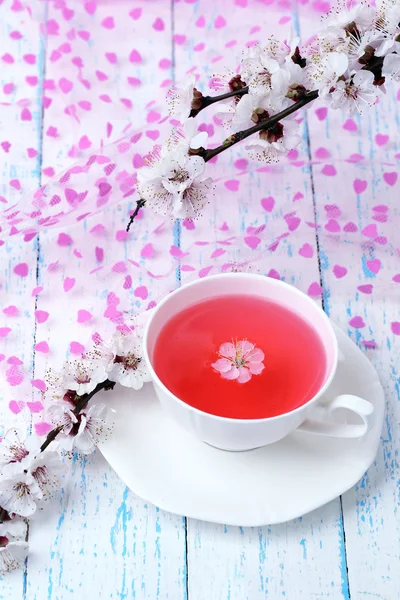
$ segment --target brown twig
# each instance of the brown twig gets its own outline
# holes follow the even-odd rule
[[[136,207],[134,211],[130,217],[130,219],[126,228],[126,231],[129,232],[130,228],[140,209],[145,206],[145,203],[146,201],[142,199],[141,199],[137,201],[136,202]]]
[[[279,121],[292,114],[314,100],[318,97],[318,91],[313,91],[305,94],[303,98],[293,104],[293,105],[271,117],[260,122],[248,129],[234,134],[228,138],[219,146],[213,149],[203,149],[203,151],[199,153],[204,159],[207,162],[228,148],[238,143],[257,132],[273,128]]]
[[[246,86],[239,89],[231,91],[221,95],[217,96],[201,96],[201,104],[200,108],[193,108],[190,112],[189,117],[195,118],[200,112],[209,106],[215,103],[234,97],[239,97],[247,94],[249,89],[248,86]]]

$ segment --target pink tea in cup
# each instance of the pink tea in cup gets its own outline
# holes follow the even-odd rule
[[[308,402],[319,390],[323,384],[326,373],[326,357],[322,342],[313,327],[294,312],[276,303],[257,296],[235,294],[211,298],[195,304],[183,310],[166,322],[158,336],[154,351],[154,368],[159,378],[172,393],[187,404],[210,414],[238,419],[258,419],[276,416],[293,410]]]

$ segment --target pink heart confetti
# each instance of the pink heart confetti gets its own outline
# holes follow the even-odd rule
[[[382,265],[381,261],[378,259],[372,259],[366,261],[366,265],[370,271],[376,275],[379,271]]]
[[[361,328],[365,327],[365,323],[362,318],[361,316],[356,316],[351,319],[350,318],[349,324],[350,326],[358,329]]]
[[[309,296],[316,297],[322,296],[323,290],[321,286],[318,282],[313,282],[309,287],[307,292]]]
[[[255,249],[256,249],[261,242],[261,239],[257,236],[246,236],[244,239],[245,242],[250,248]]]
[[[35,350],[39,352],[46,353],[50,352],[49,351],[49,346],[47,342],[46,341],[42,341],[35,344]]]
[[[400,335],[400,322],[392,322],[391,325],[391,331],[392,331],[394,335]]]
[[[35,316],[38,323],[42,323],[46,322],[49,316],[49,313],[46,311],[38,309],[38,310],[35,311]]]
[[[397,172],[385,172],[383,175],[383,177],[385,181],[388,185],[393,186],[396,184],[398,177],[398,176]]]
[[[373,285],[371,284],[365,284],[357,287],[358,290],[363,293],[367,294],[371,294],[373,290]]]
[[[367,181],[358,179],[356,179],[353,183],[353,187],[356,193],[359,194],[360,194],[366,190],[368,185]]]
[[[343,266],[338,265],[334,265],[333,269],[332,270],[335,277],[339,279],[344,277],[347,273],[348,272],[346,268]]]
[[[45,392],[47,388],[47,387],[44,381],[40,379],[35,379],[30,381],[31,385],[42,392]]]
[[[305,243],[300,249],[298,254],[305,258],[312,258],[314,254],[314,253],[313,249],[311,245],[307,243]]]
[[[65,292],[67,292],[71,290],[74,287],[75,283],[75,278],[66,277],[64,280],[63,284],[63,288]]]
[[[261,199],[261,204],[265,211],[268,212],[272,212],[273,208],[274,208],[275,202],[274,198],[271,196]]]
[[[77,322],[83,324],[81,323],[85,323],[91,319],[92,319],[92,314],[88,311],[84,309],[79,309],[81,310],[78,310],[77,318]]]
[[[134,290],[134,295],[144,300],[147,299],[148,295],[148,291],[147,287],[143,285],[138,287]]]

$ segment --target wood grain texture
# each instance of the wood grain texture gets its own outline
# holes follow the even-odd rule
[[[235,528],[188,520],[188,552],[189,598],[204,600],[208,598],[234,600],[272,598],[317,598],[321,594],[331,599],[348,598],[348,589],[340,501],[337,499],[313,514],[284,525],[259,528]],[[290,238],[282,243],[275,252],[266,252],[264,264],[256,263],[248,268],[266,275],[273,269],[284,279],[306,292],[311,283],[320,280],[315,230],[305,224],[314,220],[311,173],[308,167],[300,169],[288,166],[288,174],[284,179],[272,174],[268,178],[254,174],[240,178],[240,191],[224,199],[217,197],[196,226],[196,239],[211,241],[208,245],[191,251],[192,263],[199,269],[210,263],[210,255],[219,245],[216,239],[210,239],[209,232],[225,221],[229,228],[227,236],[245,235],[248,227],[266,224],[269,240],[273,241],[282,231],[282,215],[296,209],[302,217],[301,231],[292,242]],[[218,9],[209,3],[200,1],[196,5],[196,15],[205,16],[204,40],[210,56],[217,56],[224,51],[225,37],[216,37],[211,26],[216,14],[229,14],[239,28],[240,20],[231,13],[241,11],[239,6],[234,7],[227,2],[218,2]],[[195,60],[189,33],[187,43],[175,49],[177,77],[182,79]],[[239,270],[241,261],[252,260],[251,249],[234,245],[231,249],[225,246],[224,262],[236,263]],[[189,32],[194,19],[191,7],[181,7],[175,17],[176,33]],[[233,162],[244,155],[242,146],[218,157],[226,173],[238,173]],[[266,38],[274,31],[276,15],[265,12],[257,21],[261,29],[258,36]],[[266,213],[260,200],[271,195],[275,201],[275,206],[271,213]],[[191,244],[193,233],[182,229],[181,243],[184,250]],[[304,244],[309,244],[314,257],[307,259],[297,253]],[[307,159],[307,130],[303,128],[302,159]],[[297,191],[302,194],[301,206],[294,206],[293,198]],[[212,112],[204,113],[204,121],[209,125],[213,123]],[[231,28],[228,35],[234,39],[240,32]],[[223,136],[223,131],[218,127],[212,141],[218,136]],[[206,91],[205,79],[201,73],[202,91]],[[209,66],[208,75],[214,73]],[[183,271],[182,282],[187,277]],[[209,576],[204,579],[203,572]]]
[[[184,599],[186,595],[186,566],[185,521],[183,517],[167,514],[148,504],[130,491],[103,459],[99,452],[86,458],[76,457],[72,462],[61,497],[33,518],[30,530],[31,553],[29,557],[25,596],[30,600],[56,600],[70,597],[79,600],[86,598],[151,599],[159,598]],[[99,94],[110,93],[116,105],[118,96],[132,98],[132,92],[125,79],[126,75],[141,78],[143,91],[139,87],[133,98],[135,115],[144,120],[145,107],[151,95],[157,93],[163,78],[156,66],[161,55],[171,58],[170,8],[167,4],[162,13],[167,28],[157,42],[157,52],[153,51],[154,40],[140,41],[140,51],[145,65],[130,65],[127,58],[133,47],[137,28],[131,19],[120,27],[124,33],[112,49],[118,55],[121,67],[116,79],[101,83],[94,78],[91,70],[83,71],[84,76],[90,77],[93,113],[80,115],[80,124],[64,115],[66,103],[59,91],[55,91],[53,102],[45,112],[43,128],[43,166],[52,166],[57,173],[72,162],[68,152],[85,130],[94,148],[100,146],[106,132],[98,127],[99,113],[107,109],[107,121],[112,123],[116,138],[133,116],[115,106],[103,105],[98,99]],[[80,297],[87,301],[88,295],[84,280],[79,279],[79,266],[73,273],[78,279],[73,295],[62,293],[62,281],[75,267],[74,246],[61,248],[55,243],[59,232],[41,232],[38,280],[48,279],[49,265],[58,261],[59,267],[52,275],[52,287],[61,290],[57,306],[48,294],[43,293],[38,303],[39,309],[50,311],[51,319],[39,329],[46,340],[60,339],[59,348],[53,343],[50,357],[38,357],[38,366],[43,373],[45,364],[56,364],[65,359],[65,339],[77,339],[83,343],[87,343],[87,334],[79,323],[72,323],[66,333],[63,316],[79,308]],[[126,227],[129,205],[106,211],[83,224],[72,227],[67,231],[75,241],[97,223],[105,225],[109,234],[101,243],[106,256],[111,256],[115,245],[115,232]],[[118,254],[125,243],[125,256],[140,261],[138,246],[144,245],[157,222],[136,221],[132,241],[120,244]],[[58,37],[49,36],[46,42],[46,78],[57,82],[70,56],[66,55],[56,62],[49,59],[60,44]],[[159,237],[164,248],[169,248],[174,238],[173,226],[168,224]],[[101,50],[108,50],[105,42],[104,48],[99,48],[93,67],[107,71],[107,65]],[[110,5],[99,5],[94,18],[98,24],[109,14]],[[116,20],[127,13],[126,4],[112,11]],[[57,18],[57,7],[49,3],[47,19]],[[59,135],[55,138],[47,136],[46,132],[51,125],[58,127]],[[79,24],[81,2],[70,2],[69,6],[75,9]],[[75,52],[85,52],[85,41],[78,41],[74,47]],[[163,257],[153,261],[152,268],[162,270]],[[80,91],[74,89],[68,102],[82,98]],[[90,310],[99,299],[93,296],[85,307]],[[131,309],[135,312],[137,300],[131,290]],[[175,287],[175,273],[171,272],[170,287]],[[151,27],[151,20],[142,25],[147,32]],[[156,284],[151,290],[156,298],[158,293]],[[61,25],[66,28],[74,24],[69,22]],[[119,292],[111,286],[109,291]]]
[[[10,205],[21,200],[21,194],[40,186],[40,150],[42,107],[41,103],[43,63],[43,44],[28,14],[11,11],[11,0],[0,5],[0,54],[1,58],[0,96],[5,105],[1,107],[1,140],[0,194]],[[35,314],[36,297],[30,294],[36,284],[37,244],[33,241],[26,244],[21,236],[9,237],[2,251],[0,269],[0,327],[10,327],[12,330],[7,337],[0,340],[0,352],[6,356],[0,375],[0,437],[13,425],[29,433],[31,422],[30,414],[27,409],[14,416],[7,407],[12,400],[32,400],[32,389],[28,381],[34,374]],[[6,600],[24,598],[26,590],[26,567],[0,579],[0,598]],[[24,383],[16,388],[10,388],[5,384],[8,359],[16,355],[28,368]],[[22,107],[15,102],[26,98],[32,119],[21,121]],[[16,277],[13,273],[15,266],[24,262],[28,269],[28,277]],[[16,306],[22,318],[7,317],[2,310],[11,305]],[[39,152],[38,156],[29,159],[26,152],[27,146]],[[37,77],[38,85],[33,87],[26,81],[28,76]],[[38,4],[35,16],[40,20],[45,8]],[[35,64],[29,64],[23,57],[28,54],[35,56]],[[22,192],[9,184],[14,180],[19,180]],[[18,40],[11,37],[12,32],[19,32],[22,36]],[[5,62],[6,54],[13,56],[15,62]],[[11,93],[4,93],[10,83],[15,85]],[[7,149],[6,142],[10,144]]]
[[[212,252],[221,247],[226,251],[221,260],[236,265],[249,261],[247,269],[267,274],[273,269],[279,276],[306,292],[312,283],[322,281],[324,308],[359,345],[364,338],[377,340],[377,349],[367,353],[379,371],[387,394],[387,418],[381,447],[375,463],[355,489],[312,514],[283,525],[259,528],[238,528],[206,523],[167,514],[141,500],[127,489],[98,453],[86,459],[74,459],[62,495],[35,516],[30,529],[31,553],[25,573],[16,573],[0,582],[0,598],[16,600],[61,600],[72,598],[238,600],[329,598],[333,600],[375,598],[390,600],[399,599],[399,478],[398,474],[399,363],[389,322],[399,319],[399,297],[390,278],[398,271],[398,256],[392,248],[383,249],[385,284],[376,295],[358,294],[355,302],[349,300],[358,284],[375,281],[364,264],[373,255],[358,243],[340,245],[334,236],[318,235],[305,222],[323,225],[324,205],[338,203],[360,227],[369,222],[372,206],[381,202],[383,166],[374,165],[373,170],[364,169],[359,176],[368,182],[369,195],[347,197],[345,207],[318,166],[298,168],[287,165],[287,177],[254,175],[240,176],[240,188],[223,201],[217,197],[193,231],[179,225],[165,227],[158,239],[159,250],[167,250],[172,244],[191,249],[191,264],[198,270],[209,265]],[[135,89],[133,118],[142,122],[147,101],[162,83],[156,64],[162,55],[173,63],[165,77],[180,79],[194,66],[205,84],[207,77],[218,70],[227,36],[233,39],[240,32],[233,30],[216,35],[213,25],[219,14],[241,13],[240,3],[224,0],[171,3],[165,0],[162,15],[165,26],[161,37],[148,36],[147,44],[141,40],[144,67],[121,62],[118,80],[97,87],[99,92],[118,90],[120,96],[132,97],[124,78],[126,74],[141,78],[144,87]],[[16,172],[28,189],[39,184],[40,166],[61,170],[72,160],[67,154],[80,135],[81,125],[65,118],[63,102],[57,99],[45,113],[42,128],[40,104],[35,105],[35,117],[31,124],[23,124],[21,148],[29,144],[41,152],[34,167],[13,147],[2,162],[2,181],[6,187]],[[49,59],[58,42],[50,37],[45,44],[29,32],[29,25],[9,10],[11,2],[1,4],[0,45],[7,51],[10,31],[18,28],[25,37],[19,42],[17,71],[22,93],[27,69],[20,57],[29,50],[42,58],[28,73],[58,79],[62,65]],[[398,110],[393,91],[375,112],[358,120],[367,147],[350,149],[341,139],[342,115],[332,113],[324,126],[327,147],[336,158],[357,151],[374,158],[376,133],[392,133],[388,124]],[[295,207],[303,221],[294,240],[284,240],[273,253],[265,248],[263,265],[252,263],[252,249],[220,244],[221,238],[244,235],[248,227],[265,225],[271,240],[281,233],[281,217]],[[28,287],[36,284],[36,252],[15,237],[8,247],[9,265],[0,291],[9,304],[15,304]],[[58,286],[73,260],[71,247],[54,251],[55,233],[40,234],[38,281],[56,258],[63,268],[54,275],[53,283]],[[149,240],[156,223],[137,221],[133,238],[124,245],[125,256],[137,259],[139,249]],[[320,140],[321,124],[312,113],[303,127],[302,159],[307,160],[309,147],[312,157]],[[23,329],[19,329],[21,359],[32,355],[35,332],[33,299]],[[41,335],[64,336],[59,317],[68,307],[68,299],[62,296],[54,312],[54,320],[39,330]],[[119,207],[101,215],[111,232],[125,228],[127,207]],[[14,283],[7,274],[16,262],[27,262],[31,268],[30,280]],[[99,104],[98,110],[108,111],[116,132],[124,127],[133,114],[116,114],[112,107]],[[94,113],[84,116],[95,148],[103,138]],[[125,57],[138,31],[128,22],[118,52]],[[231,173],[238,174],[234,162],[243,155],[243,147],[219,158]],[[205,52],[192,40],[198,17],[204,17]],[[306,15],[291,12],[293,23],[300,27],[305,38],[312,33]],[[168,280],[170,290],[186,280],[190,275],[178,267]],[[261,36],[275,26],[270,12],[260,11]],[[361,314],[369,326],[361,332],[348,326],[350,317]],[[43,18],[42,9],[51,17],[54,5],[32,2],[35,18]],[[57,123],[61,134],[58,139],[41,138],[40,132]],[[337,280],[332,271],[334,265],[347,264],[349,273]],[[260,201],[268,196],[276,199],[273,211],[266,213]],[[17,109],[8,123],[10,130],[22,127]],[[309,260],[297,254],[305,242],[313,249]],[[105,2],[99,4],[96,19],[101,20],[109,10]],[[0,409],[9,424],[8,397],[4,397]],[[111,255],[115,242],[112,236],[103,245]],[[82,235],[83,225],[71,229],[71,235]],[[212,124],[212,113],[204,113],[204,124]],[[39,297],[39,307],[46,309],[48,298]],[[295,192],[303,194],[296,205],[292,202]],[[218,235],[225,220],[229,230]],[[210,141],[215,142],[221,130],[217,129]],[[381,225],[383,233],[395,225]],[[205,240],[206,245],[196,246],[194,241]],[[45,358],[36,355],[39,366]],[[4,68],[1,83],[7,82]],[[132,310],[137,300],[131,295]],[[93,218],[86,228],[100,220]]]

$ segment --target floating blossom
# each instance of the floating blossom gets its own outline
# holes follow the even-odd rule
[[[202,178],[205,167],[204,159],[199,156],[189,156],[181,151],[164,148],[154,154],[148,167],[144,167],[138,170],[138,189],[142,199],[157,213],[166,216],[172,216],[176,218],[193,218],[199,215],[207,200],[208,195],[212,188],[212,178]]]
[[[375,104],[377,97],[376,86],[374,86],[374,75],[368,71],[359,71],[353,77],[346,81],[339,81],[336,85],[335,91],[330,95],[331,101],[331,107],[335,109],[343,109],[347,110],[348,114],[352,115],[356,112],[361,113],[366,106],[370,107]]]
[[[298,130],[298,123],[294,120],[287,119],[276,124],[273,128],[260,131],[257,138],[248,142],[245,148],[253,159],[269,163],[278,161],[280,157],[285,155],[299,144],[301,140]]]
[[[114,363],[110,367],[108,375],[110,380],[117,382],[126,387],[130,387],[136,390],[141,389],[144,383],[151,380],[147,365],[143,355],[142,339],[134,333],[125,334],[119,333],[114,337],[113,344],[113,348],[115,355]]]
[[[80,423],[78,432],[74,438],[73,442],[73,446],[78,450],[84,454],[89,454],[93,452],[100,441],[105,440],[112,431],[112,424],[107,421],[108,408],[103,403],[98,405],[92,405],[88,410],[81,413],[80,418]]]
[[[232,380],[236,380],[240,383],[247,383],[252,377],[252,375],[257,375],[261,373],[265,367],[263,363],[264,357],[264,353],[253,344],[245,340],[223,343],[219,348],[219,352],[220,358],[211,366],[225,379]]]
[[[193,74],[189,74],[186,81],[182,85],[171,88],[167,94],[167,101],[169,108],[170,115],[173,116],[183,123],[190,115],[192,109],[196,110],[200,109],[201,105],[202,94],[195,87],[196,78]]]

